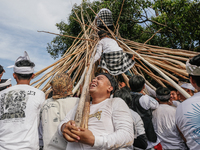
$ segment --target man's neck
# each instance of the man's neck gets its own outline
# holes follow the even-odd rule
[[[105,96],[103,96],[91,95],[92,99],[92,104],[97,104],[107,99],[107,98],[111,98],[110,97],[109,95]]]
[[[17,83],[17,85],[22,84],[30,85],[30,80],[18,80]]]
[[[159,101],[159,104],[164,104],[168,105],[168,101],[166,102]]]

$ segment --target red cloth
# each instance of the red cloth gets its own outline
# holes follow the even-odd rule
[[[162,150],[162,145],[159,143],[158,145],[154,146],[154,149],[158,150]]]

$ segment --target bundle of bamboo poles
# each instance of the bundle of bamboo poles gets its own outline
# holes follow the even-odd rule
[[[165,87],[167,85],[173,86],[183,94],[187,98],[190,96],[181,88],[175,83],[181,78],[188,79],[188,75],[186,69],[185,62],[191,57],[193,57],[200,53],[190,51],[177,49],[173,49],[150,45],[136,42],[123,38],[118,34],[118,30],[114,33],[108,30],[111,34],[113,39],[115,39],[123,50],[124,52],[129,53],[134,55],[136,63],[129,71],[133,74],[139,74],[143,76],[146,80],[146,82],[151,88],[155,89],[154,85],[151,84],[148,80],[150,79]],[[35,74],[35,78],[44,72],[51,68],[51,70],[49,71],[36,81],[31,84],[34,84],[36,88],[43,86],[42,89],[47,94],[50,90],[50,83],[54,76],[59,73],[66,72],[71,76],[74,85],[73,94],[77,93],[80,94],[80,86],[85,82],[81,96],[81,99],[87,99],[87,104],[83,102],[81,107],[85,105],[89,105],[89,101],[88,84],[95,72],[93,62],[93,57],[95,53],[95,48],[99,40],[97,33],[98,29],[93,22],[89,21],[89,25],[86,25],[83,18],[82,9],[81,10],[81,19],[77,15],[77,20],[80,24],[82,28],[82,32],[76,37],[65,35],[56,34],[57,35],[69,37],[74,38],[74,42],[60,59],[51,65],[43,69]],[[83,123],[85,121],[80,122],[80,118],[84,111],[80,108],[81,111],[76,115],[77,121],[78,126],[87,127],[87,125]],[[123,74],[123,77],[127,80],[127,76]],[[44,31],[39,31],[54,34],[56,33],[52,33]],[[94,12],[95,16],[97,14]],[[147,76],[150,78],[145,78]]]

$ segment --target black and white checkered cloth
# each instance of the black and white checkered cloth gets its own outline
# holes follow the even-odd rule
[[[123,73],[127,71],[131,68],[132,68],[135,63],[134,59],[133,61],[132,59],[132,55],[125,53],[122,51],[116,51],[114,52],[106,53],[105,52],[101,58],[100,65],[100,67],[108,71],[110,74],[115,76]]]
[[[99,27],[100,26],[104,26],[103,22],[108,26],[112,26],[113,24],[112,12],[110,10],[104,9],[102,10],[98,13],[97,22],[97,26]],[[100,17],[101,19],[102,20],[99,19]]]

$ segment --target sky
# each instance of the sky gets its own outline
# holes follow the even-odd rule
[[[38,32],[36,31],[47,31],[57,33],[59,33],[55,25],[61,21],[67,22],[67,18],[70,14],[72,7],[75,3],[79,5],[81,4],[81,0],[20,0],[0,0],[0,63],[4,68],[6,72],[1,79],[5,79],[12,78],[12,85],[15,85],[16,83],[12,76],[13,72],[13,69],[8,69],[7,66],[14,65],[15,60],[20,56],[24,56],[24,51],[27,51],[31,60],[35,63],[35,72],[36,72],[54,63],[59,59],[54,60],[47,52],[46,48],[48,43],[52,41],[55,36],[50,34]]]

